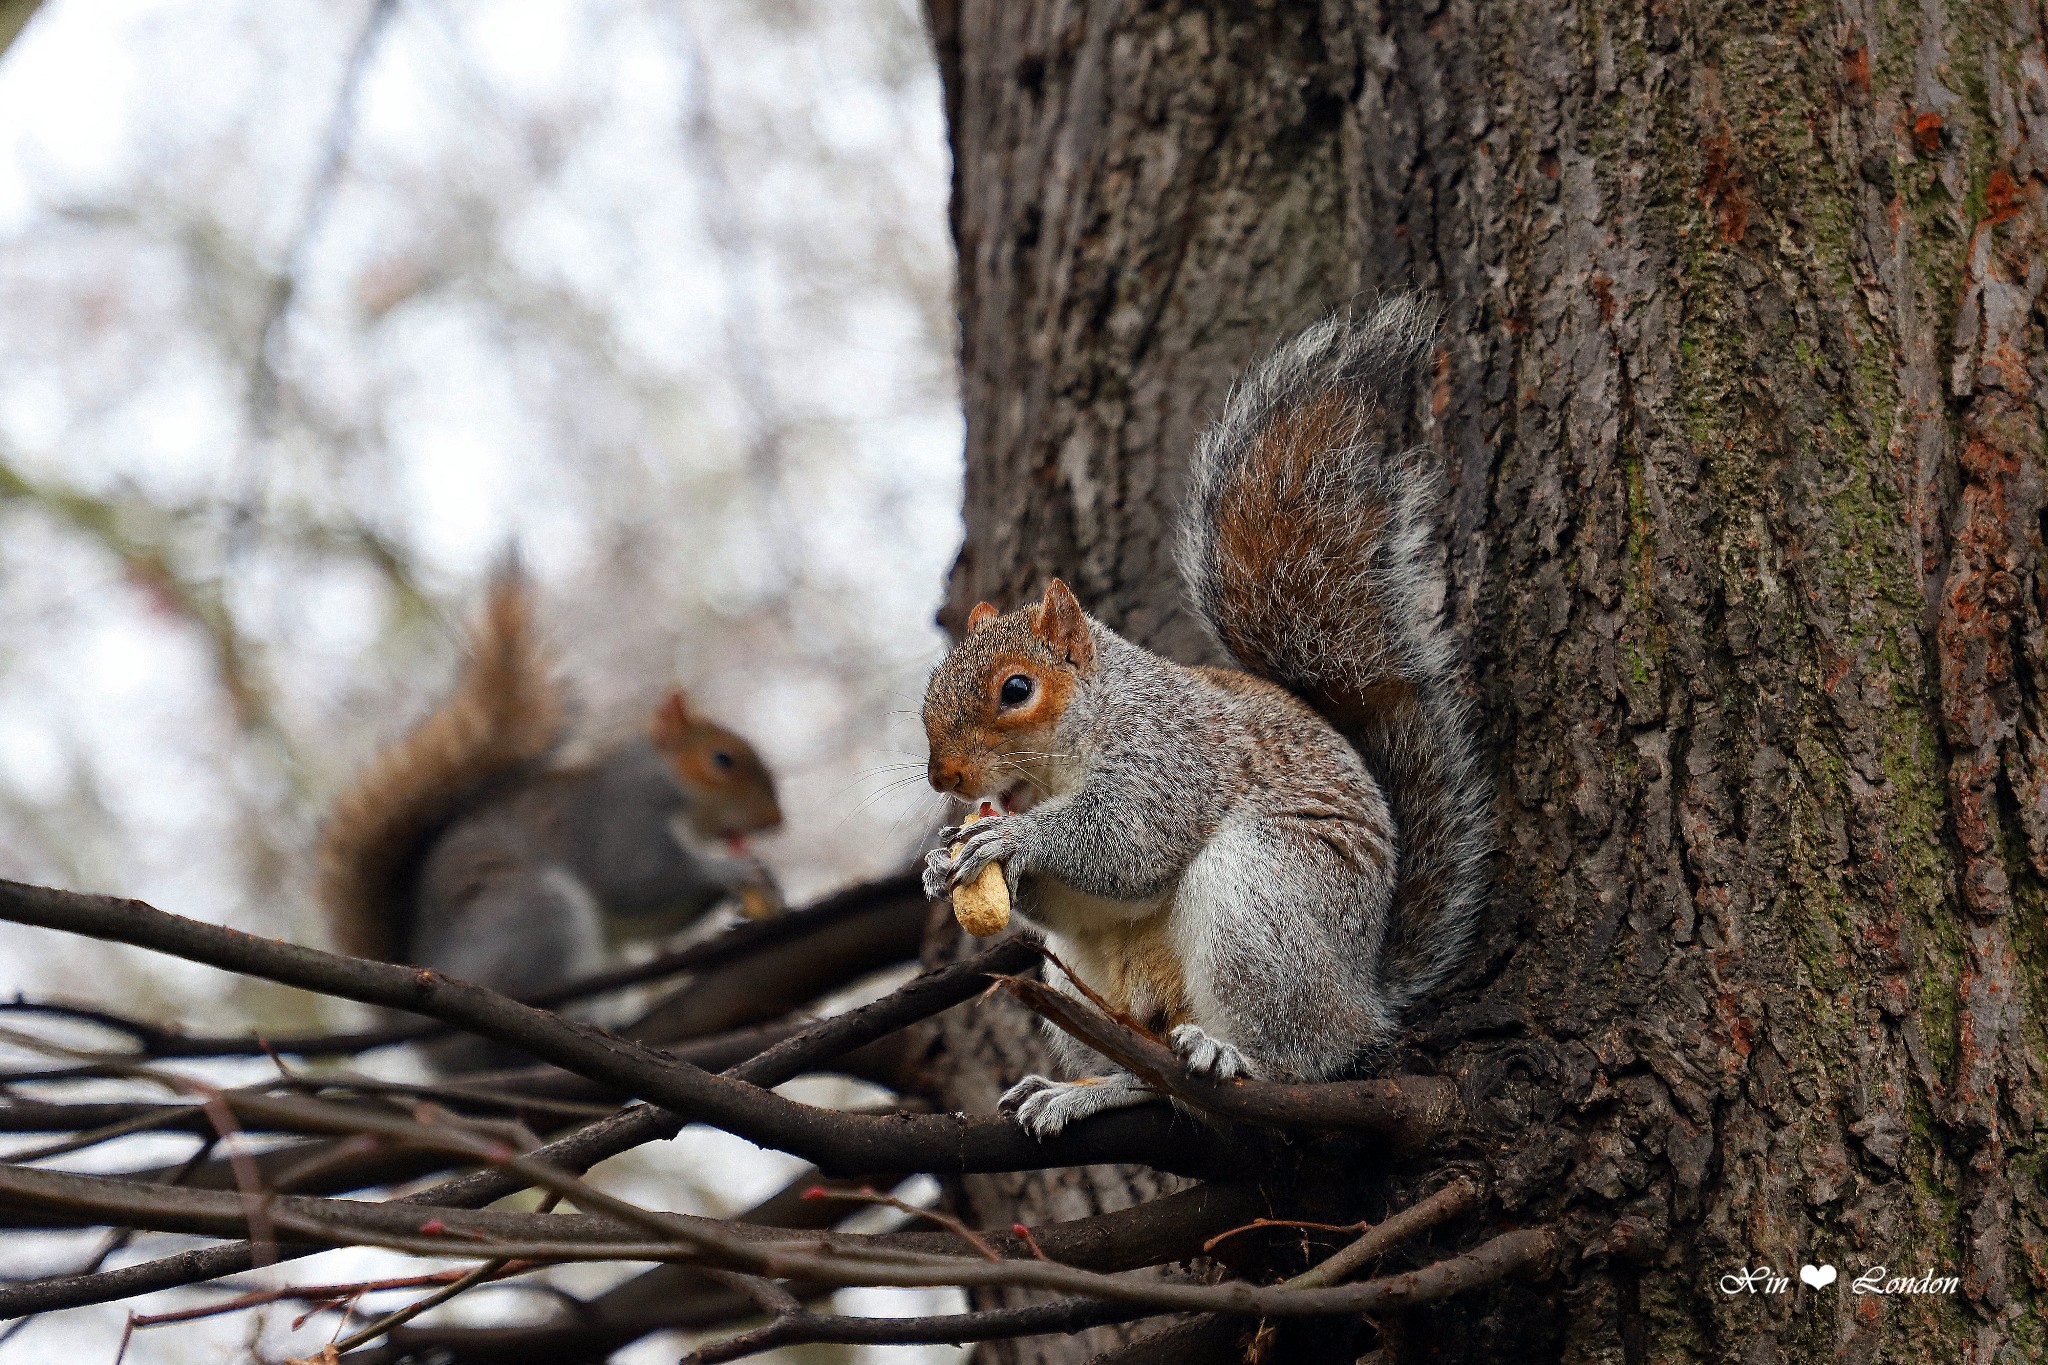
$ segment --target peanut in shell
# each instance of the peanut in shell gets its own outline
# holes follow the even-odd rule
[[[781,913],[782,906],[778,897],[766,887],[747,883],[738,890],[739,911],[746,919],[757,920],[771,918]]]
[[[955,888],[951,899],[955,917],[965,931],[976,937],[987,937],[1000,933],[1007,927],[1011,909],[1010,893],[1001,864],[991,862],[972,881]],[[984,817],[984,812],[976,811],[963,822],[970,824]],[[956,844],[951,851],[957,856],[962,846]]]

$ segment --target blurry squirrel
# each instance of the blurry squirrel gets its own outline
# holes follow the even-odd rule
[[[738,735],[694,713],[681,690],[670,691],[645,734],[577,767],[554,761],[568,730],[569,695],[545,658],[524,576],[510,561],[494,577],[484,614],[471,630],[463,669],[450,695],[407,736],[383,750],[332,808],[320,838],[318,897],[340,946],[357,955],[426,966],[515,995],[531,996],[600,968],[612,939],[673,932],[731,895],[757,916],[780,907],[764,865],[745,851],[745,836],[776,827],[782,821],[773,779],[753,748]]]
[[[1490,805],[1448,642],[1436,622],[1445,584],[1430,557],[1431,526],[1442,494],[1423,452],[1389,446],[1391,420],[1409,408],[1434,339],[1435,315],[1413,299],[1394,298],[1357,317],[1325,320],[1278,350],[1242,380],[1194,455],[1181,527],[1181,568],[1196,607],[1242,669],[1180,666],[1134,645],[1087,615],[1058,578],[1035,605],[1004,614],[984,601],[930,680],[924,705],[933,787],[964,800],[993,802],[1000,816],[947,830],[927,860],[925,888],[937,900],[998,863],[1020,914],[1040,928],[1056,957],[1112,1006],[1168,1038],[1192,1069],[1215,1076],[1313,1082],[1358,1074],[1390,1041],[1403,1009],[1449,977],[1467,953],[1481,904]],[[1064,1083],[1030,1075],[1004,1094],[1001,1108],[1040,1138],[1090,1114],[1155,1098],[1134,1076],[1119,1073]],[[1053,1034],[1063,1067],[1104,1069],[1101,1058]],[[1053,984],[1072,993],[1074,984],[1048,963]]]

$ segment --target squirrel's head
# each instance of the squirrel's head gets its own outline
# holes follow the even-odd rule
[[[993,800],[1014,814],[1063,789],[1076,756],[1061,751],[1058,724],[1081,683],[1096,669],[1096,645],[1090,622],[1067,586],[1055,577],[1039,603],[1004,614],[985,601],[973,608],[965,633],[930,677],[922,713],[930,748],[928,778],[936,790],[968,801]]]
[[[691,796],[690,818],[700,834],[710,839],[731,838],[776,827],[783,821],[773,778],[751,744],[732,731],[694,713],[683,690],[673,689],[657,710],[649,737],[679,782]]]

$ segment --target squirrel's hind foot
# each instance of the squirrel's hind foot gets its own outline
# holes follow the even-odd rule
[[[1051,1139],[1070,1125],[1100,1112],[1141,1104],[1160,1097],[1133,1076],[1122,1073],[1061,1083],[1039,1075],[1029,1075],[1015,1084],[999,1099],[998,1112],[1013,1117],[1027,1134],[1040,1141]]]
[[[1234,1079],[1249,1074],[1249,1067],[1243,1054],[1235,1046],[1214,1037],[1195,1024],[1186,1024],[1173,1029],[1168,1040],[1192,1072],[1221,1081]]]

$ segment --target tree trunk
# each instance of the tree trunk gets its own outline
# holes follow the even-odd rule
[[[0,0],[0,53],[4,53],[34,15],[41,0]]]
[[[2048,64],[2039,5],[1401,4],[1119,3],[1115,0],[933,0],[952,129],[967,425],[967,540],[950,587],[949,626],[979,597],[1012,606],[1059,573],[1110,626],[1177,659],[1206,654],[1172,571],[1168,531],[1185,453],[1239,370],[1292,329],[1367,292],[1421,288],[1446,309],[1441,366],[1411,416],[1448,471],[1448,611],[1469,658],[1499,812],[1497,888],[1475,964],[1413,1021],[1413,1062],[1460,1078],[1472,1111],[1469,1139],[1507,1221],[1560,1223],[1574,1246],[1548,1284],[1481,1293],[1388,1325],[1389,1360],[2034,1360],[2048,1352],[2040,1064],[2048,1009],[2048,724],[2044,724],[2043,408],[2048,396]],[[990,1005],[944,1039],[956,1103],[978,1107],[1043,1059],[1022,1022]],[[984,1222],[1068,1215],[1129,1201],[1143,1182],[1105,1173],[969,1185],[963,1196]],[[1850,1282],[1871,1268],[1959,1277],[1953,1295],[1854,1295]],[[1001,1361],[1084,1360],[1101,1336],[990,1350]],[[1722,1276],[1765,1264],[1792,1278],[1786,1293],[1724,1293]],[[1801,1285],[1803,1262],[1838,1266],[1832,1286]]]

